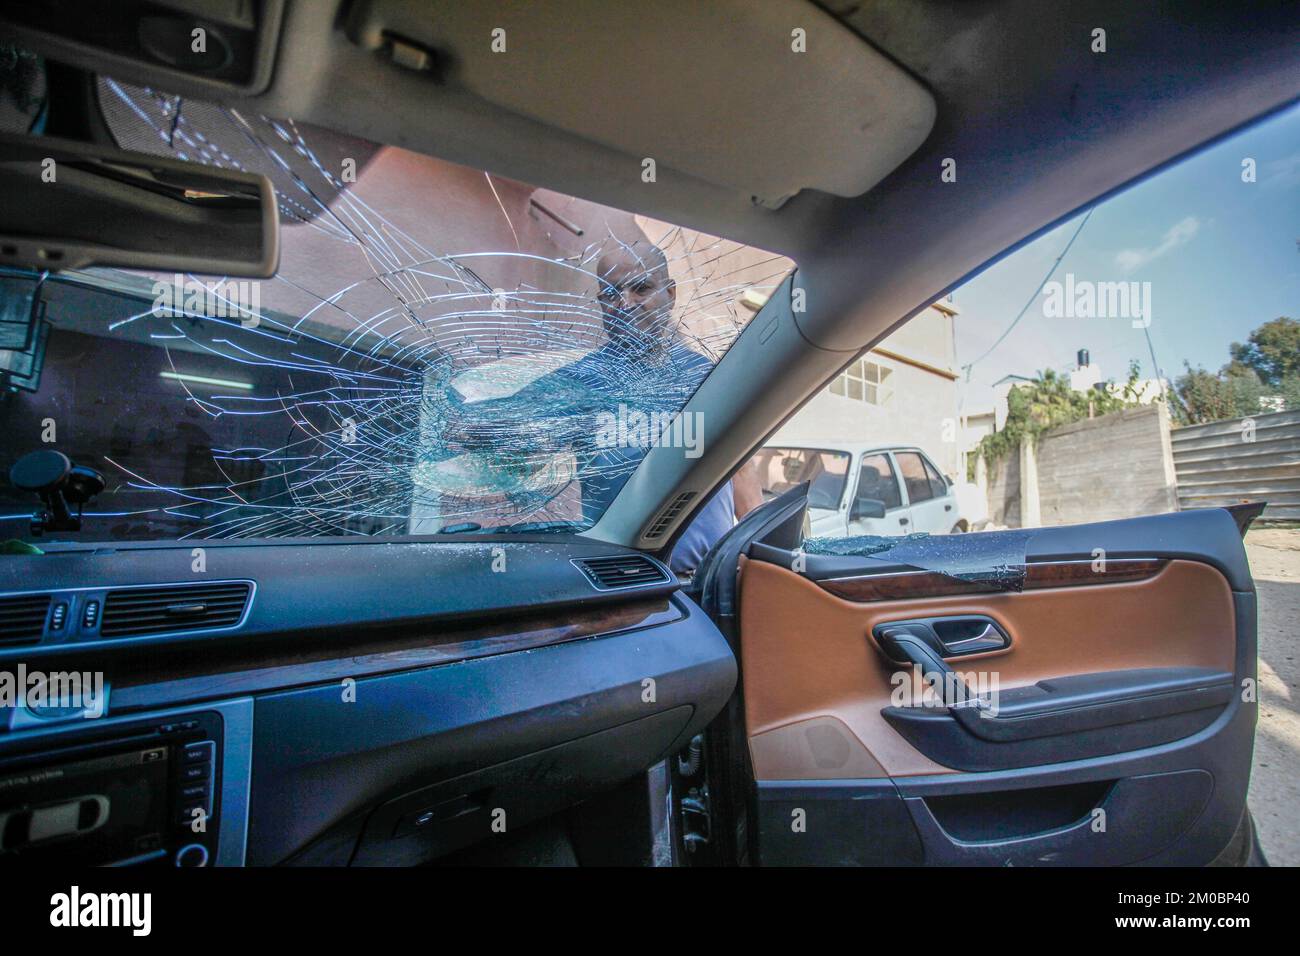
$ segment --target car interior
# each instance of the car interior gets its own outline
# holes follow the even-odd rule
[[[1300,98],[1295,6],[924,0],[92,0],[0,3],[0,40],[41,63],[41,105],[1,131],[0,271],[35,319],[11,352],[29,357],[25,370],[5,366],[0,671],[98,675],[95,710],[55,703],[0,711],[0,862],[154,866],[1244,865],[1253,852],[1247,807],[1256,707],[1256,596],[1241,537],[1257,509],[1204,509],[1060,528],[852,539],[816,547],[804,536],[810,499],[843,485],[844,475],[771,473],[782,484],[733,525],[688,576],[674,570],[673,550],[716,494],[784,422],[863,351],[983,268],[1076,213]],[[394,188],[382,211],[376,193],[406,170],[436,169],[535,210],[492,241],[518,261],[531,232],[554,228],[584,244],[620,215],[723,243],[729,255],[761,252],[745,285],[763,289],[751,309],[732,315],[709,372],[690,382],[672,412],[704,421],[704,441],[649,446],[628,467],[599,510],[572,501],[510,509],[538,493],[535,475],[563,470],[563,415],[529,432],[533,445],[502,435],[503,422],[600,339],[428,331],[411,271],[438,273],[453,297],[494,297],[493,268],[478,248],[418,249],[402,208],[453,217],[452,192]],[[149,296],[127,279],[200,275],[261,282],[262,324],[238,314],[192,325],[139,319]],[[141,428],[128,376],[147,375],[211,435],[203,458]],[[488,475],[453,470],[428,436],[482,403]],[[514,286],[508,312],[579,287],[554,277],[577,260],[578,242]],[[431,384],[472,369],[509,388],[483,402],[451,397]],[[251,489],[274,446],[301,478],[257,499]],[[250,439],[264,394],[294,420],[290,438]],[[961,699],[934,707],[913,668],[953,682]],[[363,279],[330,274],[327,241],[365,262]],[[77,435],[93,415],[131,434],[98,442]],[[364,442],[326,435],[357,417]]]

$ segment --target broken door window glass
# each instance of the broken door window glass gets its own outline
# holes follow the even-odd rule
[[[931,535],[923,532],[899,536],[863,535],[843,537],[810,537],[803,542],[802,549],[806,554],[821,555],[870,557],[944,575],[965,582],[982,584],[999,590],[1020,591],[1024,586],[1027,543],[1034,532],[1027,530],[1008,530],[976,534]]]

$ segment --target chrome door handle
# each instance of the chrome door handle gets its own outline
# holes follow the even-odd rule
[[[1000,650],[1010,646],[1010,638],[997,622],[985,615],[954,615],[885,622],[876,626],[872,631],[879,643],[887,631],[897,636],[907,634],[922,642],[945,658],[970,655]]]

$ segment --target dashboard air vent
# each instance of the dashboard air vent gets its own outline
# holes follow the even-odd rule
[[[637,554],[619,556],[579,559],[574,562],[598,589],[608,590],[664,583],[670,579],[660,566],[645,556]]]
[[[105,600],[100,629],[101,637],[117,637],[231,627],[242,619],[248,602],[251,588],[248,582],[216,582],[218,583],[189,585],[183,584],[110,590]]]
[[[51,600],[50,594],[32,594],[30,595],[16,595],[0,598],[0,646],[13,646],[38,642],[42,636]]]
[[[692,490],[678,495],[657,517],[643,536],[647,539],[654,539],[662,537],[675,520],[686,508],[696,495]]]

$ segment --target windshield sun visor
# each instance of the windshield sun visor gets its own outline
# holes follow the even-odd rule
[[[916,80],[825,11],[805,0],[713,0],[663,0],[649,5],[583,0],[561,4],[518,4],[507,10],[488,4],[417,5],[395,0],[365,0],[352,5],[346,30],[354,43],[428,76],[430,97],[468,93],[485,103],[601,145],[740,194],[772,209],[805,188],[851,198],[867,192],[912,154],[930,133],[937,112],[933,97]],[[572,42],[576,23],[600,23],[600,43]],[[742,98],[731,94],[737,76],[761,86]]]

